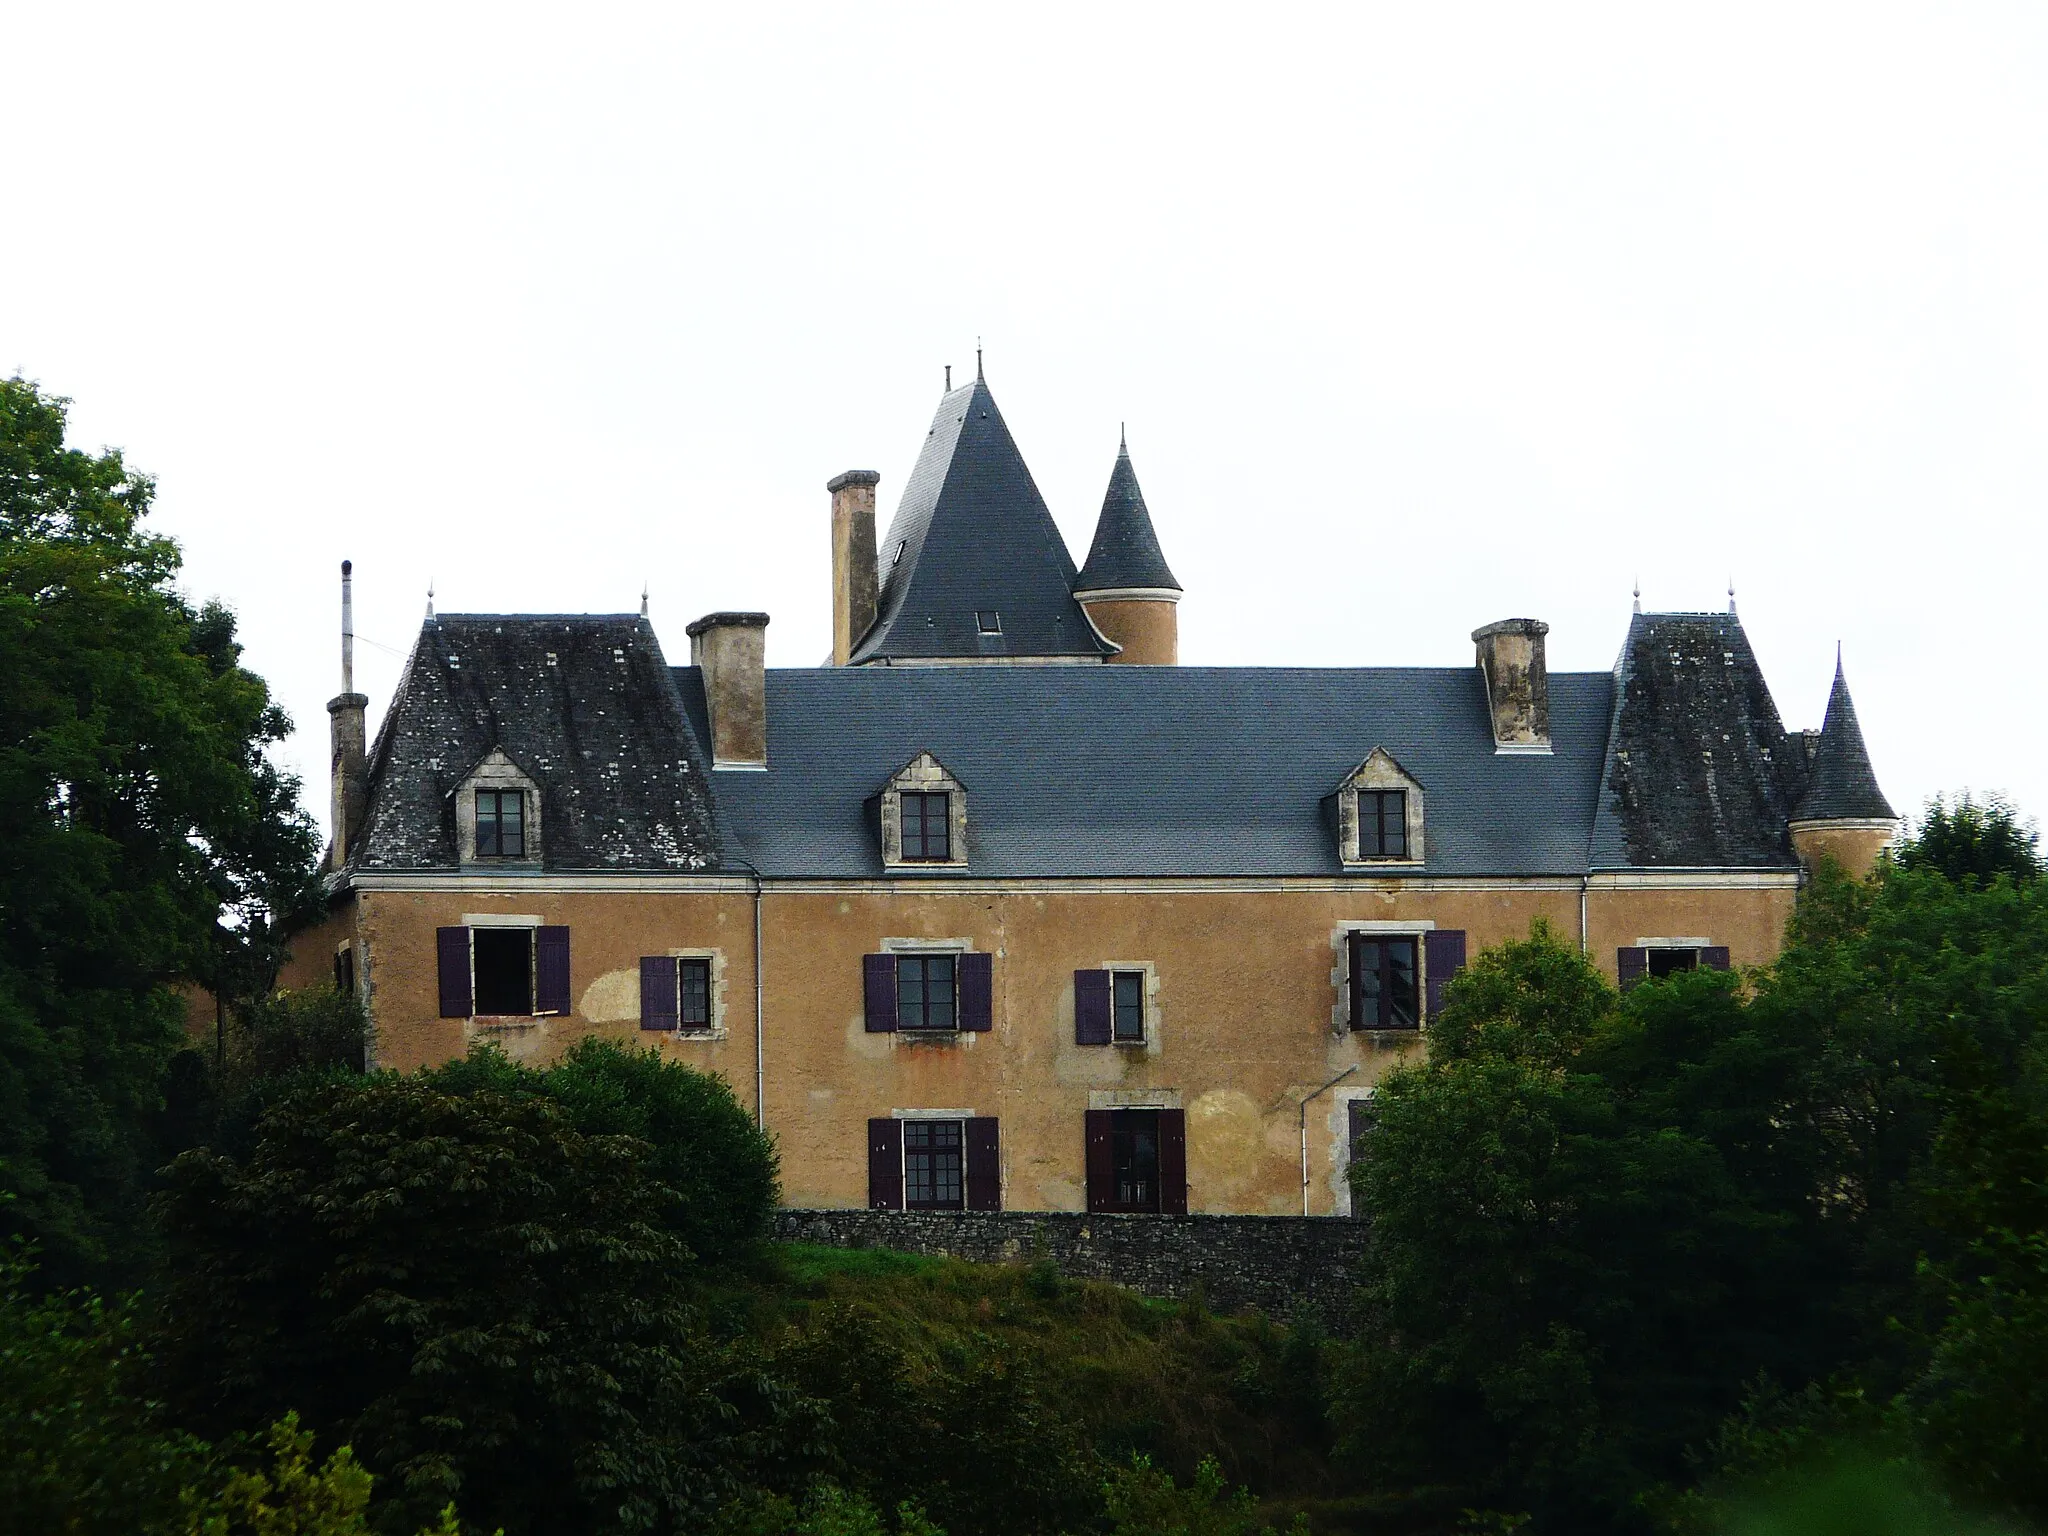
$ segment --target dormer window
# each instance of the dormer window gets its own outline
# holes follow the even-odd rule
[[[1342,781],[1326,806],[1332,805],[1341,861],[1347,868],[1363,870],[1377,865],[1418,866],[1424,862],[1423,787],[1383,748],[1375,748],[1365,761]]]
[[[463,865],[482,863],[539,866],[543,850],[542,799],[538,783],[502,750],[494,748],[471,769],[453,793],[457,859]]]
[[[900,821],[903,860],[907,862],[946,862],[950,860],[950,794],[945,792],[905,792],[900,795]]]
[[[476,853],[479,858],[522,858],[526,857],[525,814],[525,792],[518,789],[480,789],[476,790]]]
[[[934,757],[925,751],[892,776],[879,795],[868,802],[872,825],[878,830],[884,868],[927,869],[938,867],[965,869],[967,819],[965,787]]]

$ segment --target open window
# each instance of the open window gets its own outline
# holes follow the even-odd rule
[[[479,761],[453,792],[458,858],[464,866],[538,866],[541,861],[541,795],[538,783],[501,750],[495,748]]]
[[[965,787],[928,752],[922,752],[891,778],[874,802],[884,867],[907,870],[961,868],[966,866],[967,807]]]
[[[1424,787],[1383,748],[1376,747],[1363,763],[1342,781],[1331,799],[1341,862],[1348,868],[1421,865],[1424,861]]]
[[[1001,1167],[999,1126],[996,1118],[944,1112],[909,1111],[868,1121],[870,1209],[925,1211],[977,1211],[1001,1209]]]
[[[531,922],[484,917],[463,925],[437,929],[437,953],[440,1013],[442,1017],[502,1020],[568,1014],[571,1006],[570,929]]]
[[[1443,1006],[1447,986],[1466,964],[1466,934],[1462,931],[1375,921],[1344,924],[1332,940],[1341,942],[1342,962],[1339,1011],[1332,1025],[1338,1032],[1415,1031],[1437,1016]]]
[[[1714,945],[1701,938],[1648,938],[1618,949],[1616,971],[1618,984],[1625,992],[1646,979],[1663,979],[1697,969],[1727,970],[1731,967],[1728,947]]]

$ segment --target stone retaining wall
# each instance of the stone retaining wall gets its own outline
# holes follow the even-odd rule
[[[859,1209],[786,1209],[776,1214],[776,1238],[851,1248],[879,1248],[987,1263],[1051,1261],[1066,1277],[1111,1281],[1151,1296],[1181,1298],[1199,1289],[1210,1308],[1227,1313],[1253,1307],[1281,1319],[1314,1314],[1331,1332],[1347,1332],[1356,1268],[1367,1238],[1364,1223],[1338,1218],[1226,1215],[1112,1215],[1048,1212],[902,1212]]]

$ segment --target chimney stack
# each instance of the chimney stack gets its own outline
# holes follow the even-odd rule
[[[359,832],[367,805],[366,696],[354,691],[353,668],[352,562],[344,560],[341,565],[342,597],[342,692],[327,704],[331,719],[331,810],[333,834],[326,865],[337,872],[346,865],[349,849]]]
[[[1482,674],[1497,754],[1546,754],[1551,751],[1545,646],[1548,624],[1532,619],[1507,619],[1473,631],[1477,664]]]
[[[765,680],[765,632],[770,615],[754,612],[719,612],[702,617],[688,626],[692,664],[701,670],[712,739],[713,767],[723,769],[766,769],[767,763]]]
[[[878,472],[852,469],[831,479],[826,487],[832,498],[833,665],[848,665],[853,651],[876,619],[879,586],[875,513]]]

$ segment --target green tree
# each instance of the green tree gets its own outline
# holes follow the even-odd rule
[[[164,1208],[170,1239],[168,1325],[186,1401],[215,1432],[270,1421],[297,1407],[347,1440],[380,1482],[379,1527],[410,1530],[456,1500],[472,1519],[516,1533],[651,1530],[700,1521],[774,1449],[787,1395],[705,1334],[690,1303],[687,1254],[667,1219],[676,1195],[650,1171],[651,1148],[635,1138],[583,1134],[542,1094],[445,1093],[427,1078],[311,1082],[269,1107],[245,1159],[200,1149],[178,1159]]]
[[[1913,837],[1900,849],[1895,859],[1902,868],[1932,870],[1958,882],[1986,884],[2002,875],[2019,882],[2033,881],[2042,873],[2037,833],[2022,821],[2015,807],[1996,794],[1979,803],[1966,792],[1951,805],[1939,796],[1929,805]]]
[[[182,1008],[165,984],[179,978],[238,983],[275,963],[275,925],[306,902],[317,849],[313,830],[296,808],[296,785],[265,754],[289,729],[261,680],[242,667],[231,614],[216,604],[195,610],[176,592],[177,548],[142,527],[154,487],[112,451],[95,456],[65,446],[65,404],[18,378],[0,381],[0,677],[0,975],[0,1189],[11,1195],[0,1222],[37,1239],[56,1278],[132,1257],[160,1073],[178,1043]]]
[[[1115,1469],[1103,1489],[1104,1505],[1112,1536],[1273,1536],[1273,1528],[1259,1521],[1256,1501],[1248,1489],[1230,1490],[1219,1464],[1212,1458],[1201,1461],[1190,1486],[1183,1488],[1146,1456],[1134,1455],[1128,1465]],[[1308,1524],[1304,1516],[1297,1515],[1288,1536],[1307,1536]]]

